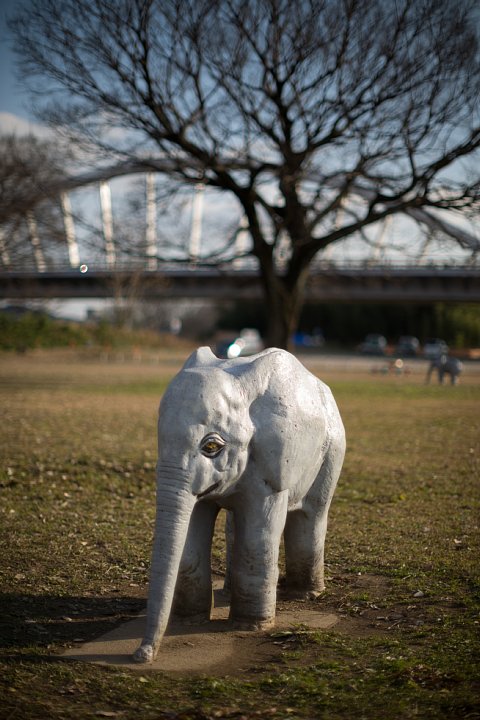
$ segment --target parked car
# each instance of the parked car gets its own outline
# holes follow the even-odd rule
[[[386,355],[387,341],[383,335],[371,333],[366,336],[364,340],[359,347],[360,352],[364,354],[375,355]]]
[[[419,353],[420,349],[420,345],[419,341],[416,337],[412,336],[401,336],[395,348],[395,355],[401,357],[416,357]]]
[[[218,357],[230,359],[242,356],[252,355],[262,351],[264,347],[261,337],[256,329],[245,328],[241,331],[239,336],[222,342],[216,347],[216,353]]]
[[[425,358],[430,359],[434,359],[444,354],[448,354],[449,348],[447,344],[444,340],[436,338],[429,338],[425,343],[423,349],[423,354]]]
[[[293,343],[297,348],[304,349],[309,349],[313,348],[317,349],[323,347],[325,343],[325,340],[322,331],[319,329],[315,329],[310,333],[298,332],[294,334],[293,339]]]

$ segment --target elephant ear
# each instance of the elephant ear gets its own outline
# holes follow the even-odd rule
[[[260,354],[249,363],[238,367],[236,374],[241,381],[249,403],[250,417],[255,429],[251,443],[251,461],[260,477],[277,492],[296,487],[314,466],[318,467],[327,439],[326,417],[323,396],[329,390],[294,357],[288,352],[275,349]]]
[[[199,367],[217,367],[220,361],[214,354],[210,348],[211,347],[203,346],[193,352],[186,361],[181,370]]]

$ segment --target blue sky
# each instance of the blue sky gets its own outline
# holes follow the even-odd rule
[[[18,81],[15,76],[15,59],[13,49],[13,40],[7,26],[7,19],[15,10],[19,5],[18,0],[0,0],[0,112],[8,112],[28,120],[32,118],[26,107],[26,97],[22,92]]]
[[[12,16],[20,6],[30,4],[30,0],[0,0],[0,131],[10,132],[16,130],[24,133],[30,129],[34,130],[42,135],[50,132],[44,128],[39,127],[31,110],[27,91],[23,90],[16,74],[16,60],[13,48],[13,37],[7,26],[7,18]]]

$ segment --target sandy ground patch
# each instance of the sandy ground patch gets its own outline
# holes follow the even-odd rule
[[[93,641],[66,651],[61,657],[95,664],[122,666],[129,669],[144,672],[155,670],[178,674],[196,673],[201,674],[236,674],[274,659],[281,651],[281,642],[276,642],[276,637],[280,639],[286,631],[303,626],[313,629],[329,629],[337,623],[338,615],[322,612],[292,603],[278,607],[275,630],[267,632],[242,632],[233,630],[228,620],[229,607],[218,587],[214,592],[215,602],[210,622],[202,624],[188,624],[175,619],[170,624],[156,660],[150,665],[137,664],[132,661],[132,654],[139,645],[145,625],[145,614],[140,615]]]

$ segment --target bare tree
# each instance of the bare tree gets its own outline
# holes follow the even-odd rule
[[[457,242],[476,248],[476,241],[441,214],[447,210],[474,214],[479,208],[479,61],[474,0],[315,0],[34,0],[12,20],[23,76],[41,89],[44,113],[57,127],[92,145],[112,161],[159,170],[178,183],[201,183],[234,195],[248,222],[253,254],[259,261],[270,323],[267,343],[286,346],[299,318],[311,261],[323,249],[392,215],[407,214],[422,226],[451,235]],[[289,250],[279,268],[276,249],[281,241]]]
[[[47,268],[51,261],[57,260],[66,252],[65,233],[60,205],[56,196],[52,196],[51,189],[53,185],[57,186],[66,178],[69,158],[69,153],[59,148],[57,143],[32,136],[18,136],[11,134],[0,135],[0,267],[7,267],[17,265]],[[49,242],[44,244],[40,241],[41,236],[49,238]]]

